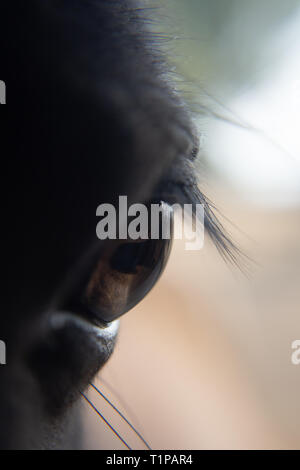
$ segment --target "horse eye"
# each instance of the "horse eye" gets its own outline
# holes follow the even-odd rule
[[[110,322],[116,319],[131,309],[140,302],[155,285],[164,269],[168,260],[171,249],[173,234],[173,209],[165,203],[161,203],[161,217],[159,223],[159,239],[152,239],[124,240],[124,242],[118,242],[116,248],[107,254],[102,256],[91,276],[82,298],[82,305],[85,311],[97,320],[104,322]],[[163,239],[163,225],[166,221],[170,224],[169,237]]]

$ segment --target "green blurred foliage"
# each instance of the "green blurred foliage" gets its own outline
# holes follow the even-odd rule
[[[225,94],[230,93],[238,86],[242,86],[250,80],[254,80],[258,77],[270,58],[264,52],[264,45],[287,19],[291,17],[300,6],[299,0],[227,0],[161,0],[153,3],[160,7],[162,24],[157,28],[162,28],[172,37],[176,39],[167,43],[177,69],[186,79],[209,88],[213,91],[221,88]]]

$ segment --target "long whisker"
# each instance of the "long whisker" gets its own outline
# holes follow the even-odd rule
[[[92,383],[89,384],[93,387],[95,391],[99,393],[102,398],[115,410],[118,414],[128,425],[134,432],[138,437],[144,444],[148,449],[148,450],[152,450],[151,448],[147,442],[140,433],[129,421],[118,409],[99,389]]]
[[[114,386],[113,386],[105,379],[101,376],[99,374],[96,378],[98,382],[99,382],[107,388],[109,392],[111,392],[113,395],[120,403],[125,410],[127,414],[128,416],[129,414],[129,419],[138,426],[141,427],[138,419],[133,410],[125,400],[122,395],[118,392]]]
[[[81,394],[88,403],[101,418],[105,423],[118,438],[129,450],[133,450],[132,449],[127,443],[113,427],[105,418],[94,405],[86,396],[85,394],[81,392]]]

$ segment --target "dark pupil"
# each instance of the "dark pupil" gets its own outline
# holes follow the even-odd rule
[[[130,243],[120,246],[116,251],[112,257],[110,261],[111,269],[124,273],[133,274],[137,274],[137,266],[143,266],[151,269],[156,262],[155,257],[155,244],[150,240],[141,242],[137,243]]]

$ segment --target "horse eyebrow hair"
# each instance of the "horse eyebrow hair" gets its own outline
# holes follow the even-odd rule
[[[160,181],[155,190],[155,198],[160,199],[170,204],[178,204],[182,206],[185,204],[191,204],[193,209],[193,217],[195,221],[196,213],[195,209],[197,204],[201,204],[204,208],[204,225],[206,231],[223,258],[233,264],[239,266],[240,257],[242,254],[240,250],[235,244],[216,214],[217,209],[209,199],[199,188],[196,171],[193,162],[195,155],[182,157],[172,164],[167,174]]]

